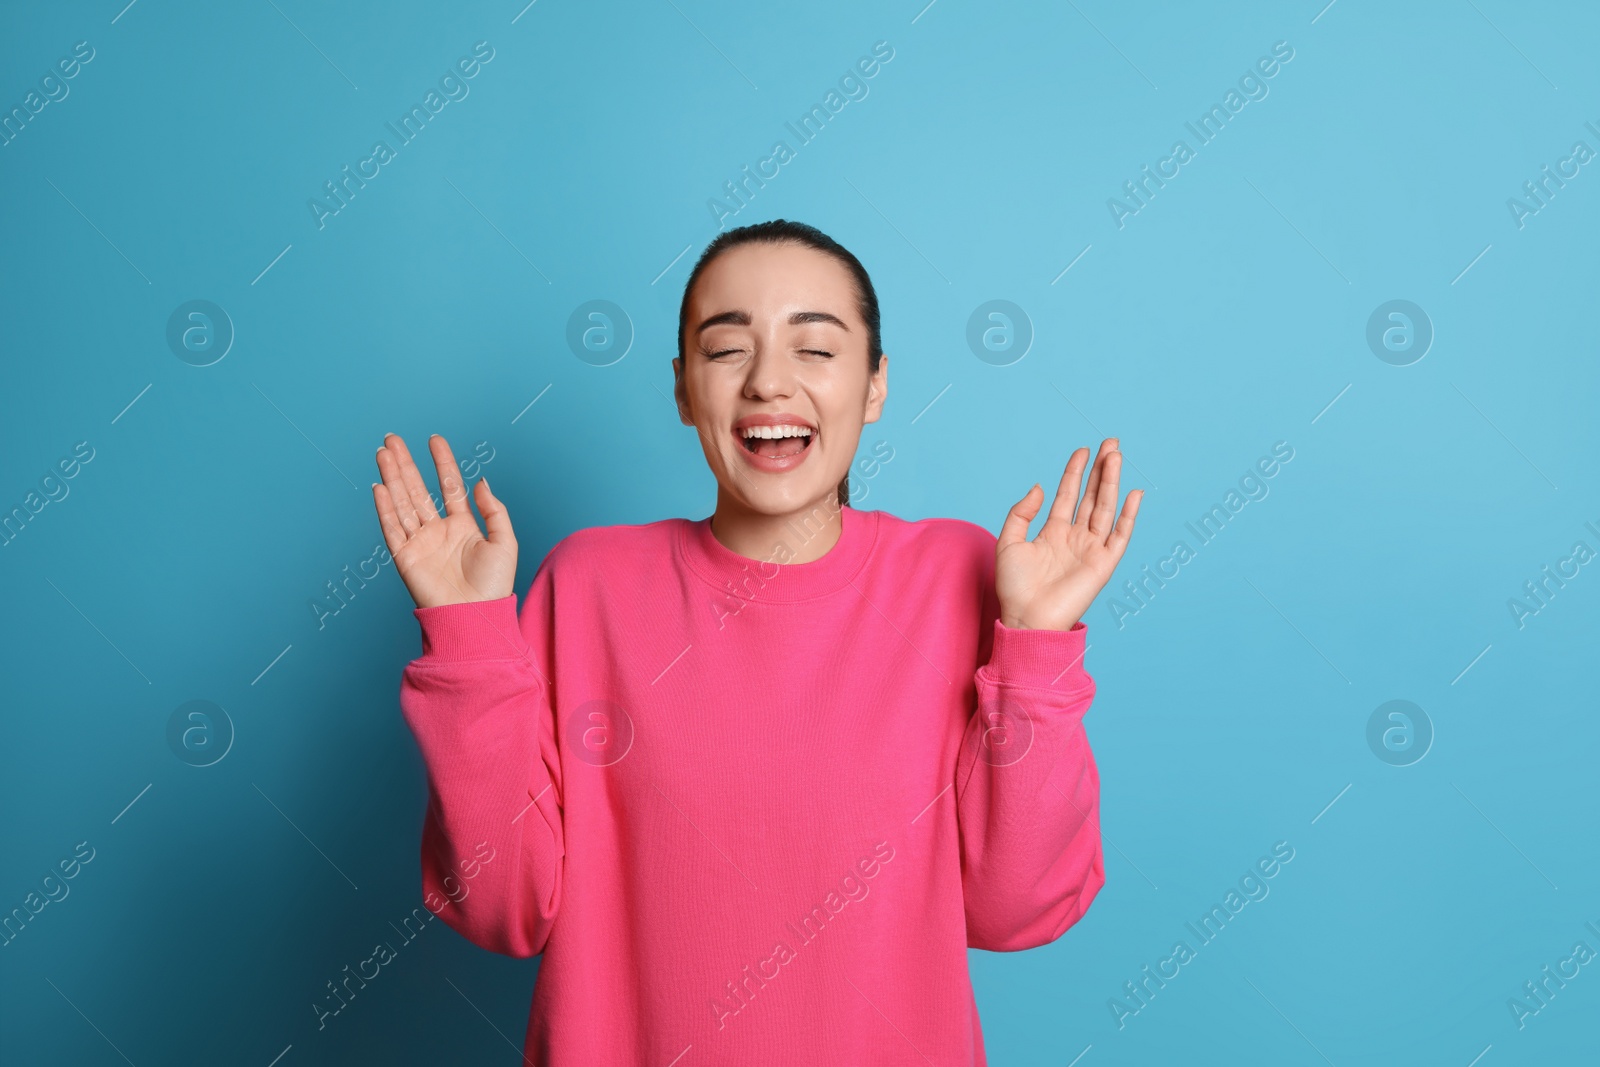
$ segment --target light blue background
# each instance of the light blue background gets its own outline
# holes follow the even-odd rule
[[[864,260],[882,298],[891,401],[862,441],[894,448],[856,506],[971,519],[992,529],[1035,479],[1051,490],[1072,448],[1118,434],[1145,502],[1124,566],[1087,618],[1098,697],[1085,723],[1102,772],[1108,883],[1084,921],[1048,948],[971,958],[992,1063],[1536,1064],[1593,1056],[1600,1021],[1600,964],[1590,964],[1519,1031],[1506,1002],[1600,924],[1595,677],[1600,564],[1590,563],[1520,629],[1506,603],[1581,540],[1600,551],[1595,306],[1600,163],[1590,163],[1519,229],[1505,203],[1600,124],[1600,15],[1581,3],[1073,4],[572,2],[341,4],[116,0],[8,7],[0,17],[0,107],[10,110],[81,39],[97,54],[0,155],[1,508],[10,510],[82,439],[96,456],[0,555],[5,610],[0,909],[11,910],[83,839],[97,855],[0,955],[7,1063],[515,1063],[538,963],[489,955],[435,923],[321,1033],[308,1006],[421,901],[417,851],[426,780],[396,703],[400,670],[419,648],[409,597],[390,567],[320,629],[308,603],[380,541],[367,487],[382,432],[490,442],[492,480],[518,523],[522,589],[548,547],[576,527],[709,514],[715,485],[667,398],[681,285],[716,226],[706,202],[777,139],[880,39],[895,57],[727,226],[782,216],[817,224]],[[1281,839],[1297,851],[1270,886],[1120,1031],[1107,1004]],[[306,204],[481,39],[495,59],[322,230]],[[1105,204],[1281,40],[1295,58],[1121,230]],[[1268,487],[1120,630],[1111,593],[1152,564],[1278,440],[1296,450]],[[219,303],[238,334],[224,360],[195,368],[166,347],[167,316],[191,298]],[[193,698],[225,707],[238,735],[222,762],[195,769],[167,747],[168,717]],[[1366,347],[1367,316],[1392,298],[1422,305],[1436,334],[1421,362],[1392,367]],[[567,348],[567,316],[591,298],[624,307],[636,334],[625,359],[597,368]],[[1036,333],[1025,359],[993,367],[966,347],[967,316],[992,298],[1020,304]],[[1388,766],[1366,744],[1368,716],[1391,698],[1417,702],[1437,733],[1420,763]]]

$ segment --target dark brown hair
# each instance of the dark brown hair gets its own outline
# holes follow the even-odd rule
[[[855,255],[815,227],[796,221],[777,219],[753,224],[720,233],[700,255],[686,282],[680,310],[678,347],[687,371],[688,357],[686,346],[690,297],[700,276],[708,264],[723,252],[741,245],[759,242],[773,244],[788,242],[797,243],[834,257],[850,271],[856,290],[858,311],[867,328],[869,374],[877,374],[882,357],[879,303],[875,291],[867,272]],[[838,502],[841,506],[849,503],[848,469],[838,488]]]

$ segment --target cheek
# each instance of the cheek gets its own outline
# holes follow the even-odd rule
[[[804,378],[804,387],[811,405],[820,418],[825,436],[830,436],[835,443],[858,438],[865,419],[868,396],[868,381],[865,375],[846,375],[835,373],[820,373],[834,368],[822,367]]]

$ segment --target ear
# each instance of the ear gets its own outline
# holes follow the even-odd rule
[[[869,391],[864,420],[865,423],[875,422],[880,418],[887,394],[887,382],[889,358],[886,353],[881,357],[877,373],[869,377]]]
[[[693,420],[689,417],[686,385],[683,371],[684,363],[682,357],[675,357],[671,360],[674,372],[674,397],[677,405],[680,422],[685,425],[694,426]]]

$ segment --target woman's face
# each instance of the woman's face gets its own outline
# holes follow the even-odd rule
[[[721,488],[753,511],[771,515],[794,513],[832,499],[855,454],[863,424],[879,419],[886,394],[888,356],[881,359],[878,374],[868,374],[867,329],[859,314],[853,278],[846,266],[827,254],[793,242],[744,244],[721,254],[704,269],[689,300],[684,356],[673,360],[680,420],[697,428],[706,458]],[[786,420],[791,426],[776,430],[774,420]],[[747,436],[757,426],[762,437]]]

